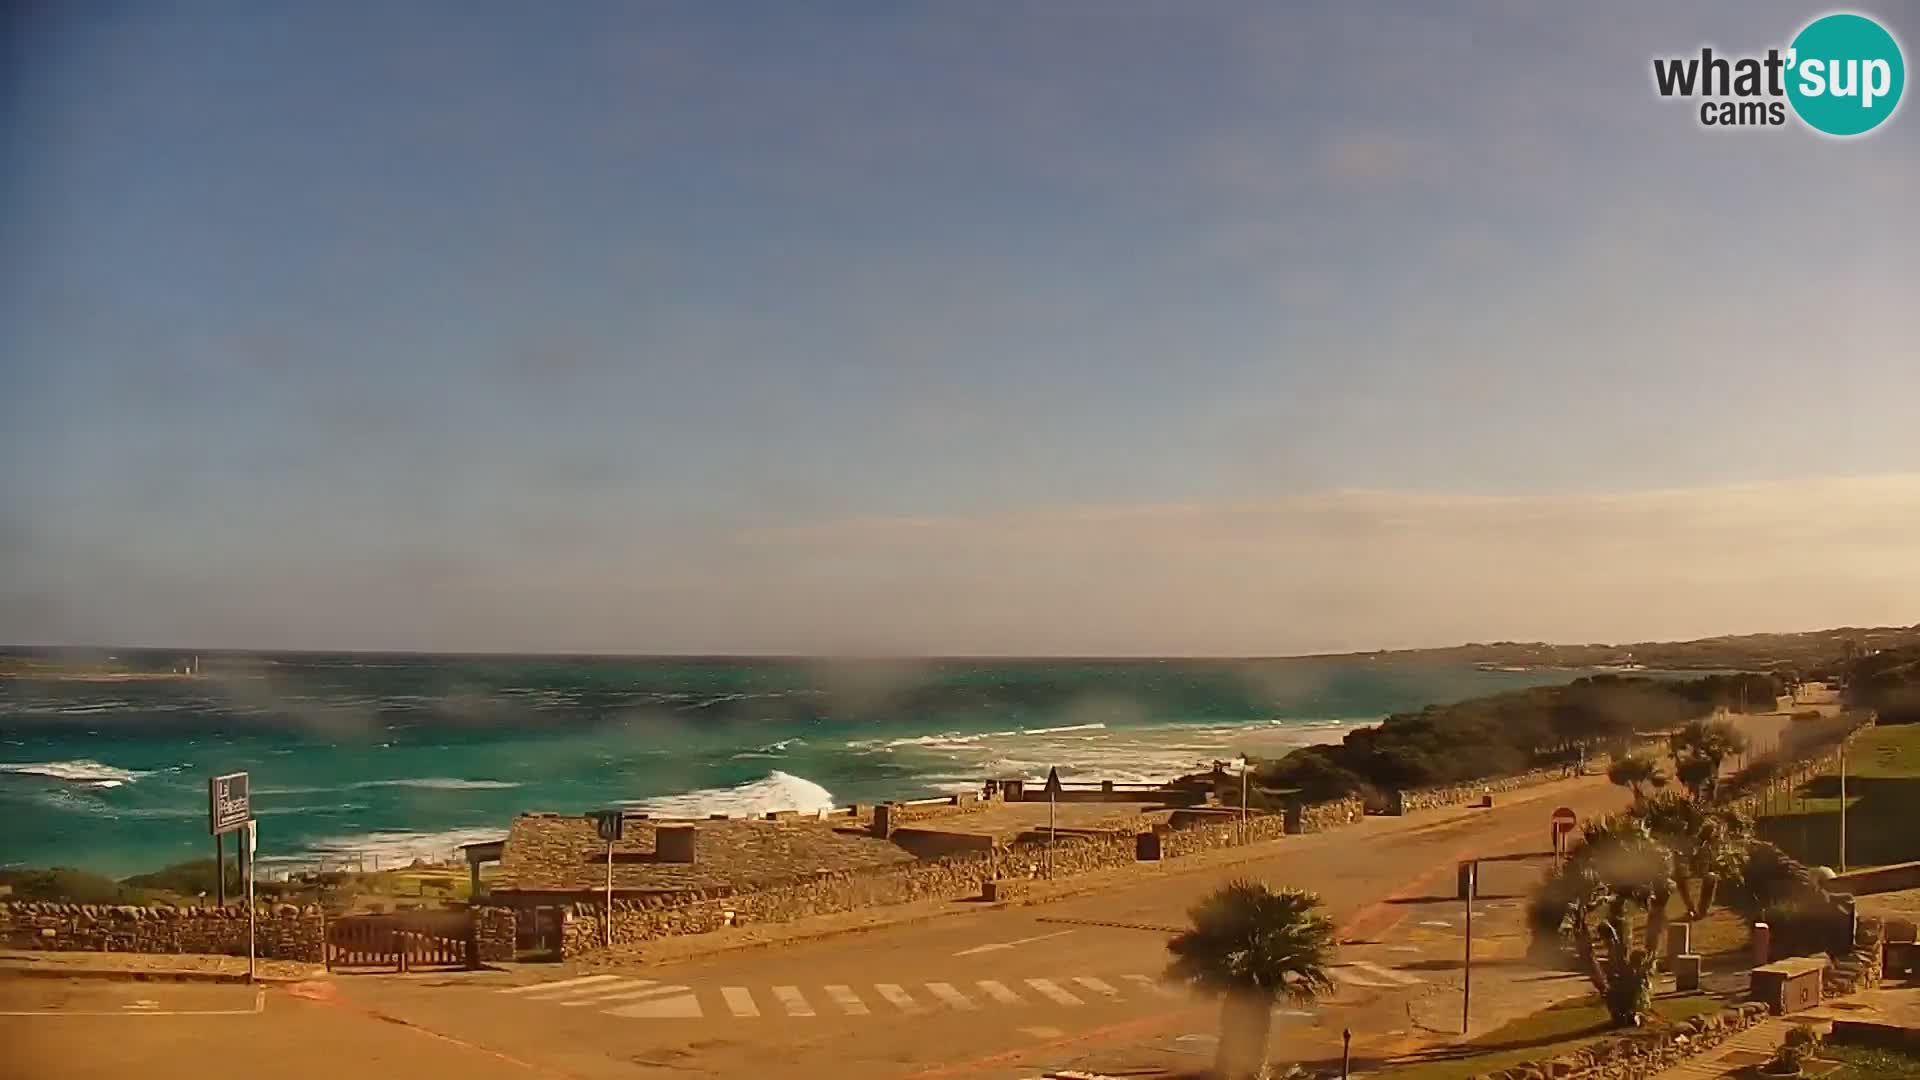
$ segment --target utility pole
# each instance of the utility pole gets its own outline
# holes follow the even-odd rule
[[[1470,1012],[1472,961],[1472,927],[1473,905],[1477,892],[1477,860],[1469,861],[1465,907],[1465,946],[1462,1015],[1462,1036],[1470,1031]]]
[[[1241,778],[1242,782],[1241,815],[1241,821],[1242,843],[1246,842],[1248,826],[1248,762],[1244,753],[1241,757]]]
[[[1847,835],[1846,831],[1847,801],[1846,781],[1847,777],[1847,742],[1843,739],[1840,745],[1839,762],[1839,871],[1843,873],[1847,871]]]

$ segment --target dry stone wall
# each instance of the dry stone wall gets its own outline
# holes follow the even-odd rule
[[[1748,1002],[1658,1030],[1641,1031],[1615,1038],[1604,1039],[1557,1057],[1524,1062],[1506,1069],[1471,1076],[1468,1080],[1640,1080],[1657,1074],[1713,1047],[1765,1020],[1769,1014],[1765,1003]]]
[[[0,903],[0,938],[9,948],[42,950],[246,955],[248,940],[248,925],[245,907],[186,908],[22,902]],[[258,907],[255,934],[257,956],[318,963],[324,960],[324,914],[318,906],[275,905]]]

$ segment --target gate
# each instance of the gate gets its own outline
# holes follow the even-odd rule
[[[477,958],[471,912],[444,911],[352,915],[328,919],[326,926],[325,960],[328,968],[379,967],[403,971],[426,966],[473,967]]]

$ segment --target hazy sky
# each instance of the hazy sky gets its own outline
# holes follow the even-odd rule
[[[1819,8],[1755,3],[1613,5],[1584,19],[1560,5],[1115,3],[715,3],[124,5],[111,17],[12,16],[0,83],[0,641],[377,649],[953,653],[1271,653],[1514,638],[1616,640],[1920,620],[1920,117],[1913,102],[1867,139],[1825,140],[1797,127],[1712,133],[1652,89],[1652,56],[1781,46]],[[1915,8],[1874,5],[1909,51],[1920,41]]]

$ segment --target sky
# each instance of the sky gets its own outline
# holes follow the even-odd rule
[[[287,649],[717,653],[1263,655],[1496,640],[1625,641],[1920,620],[1920,118],[1911,102],[1871,136],[1836,141],[1795,126],[1714,132],[1652,88],[1653,57],[1780,47],[1822,7],[1761,3],[1610,5],[1603,16],[1522,3],[629,4],[205,3],[11,8],[0,77],[0,642]],[[1882,4],[1874,14],[1915,52],[1916,9]]]

